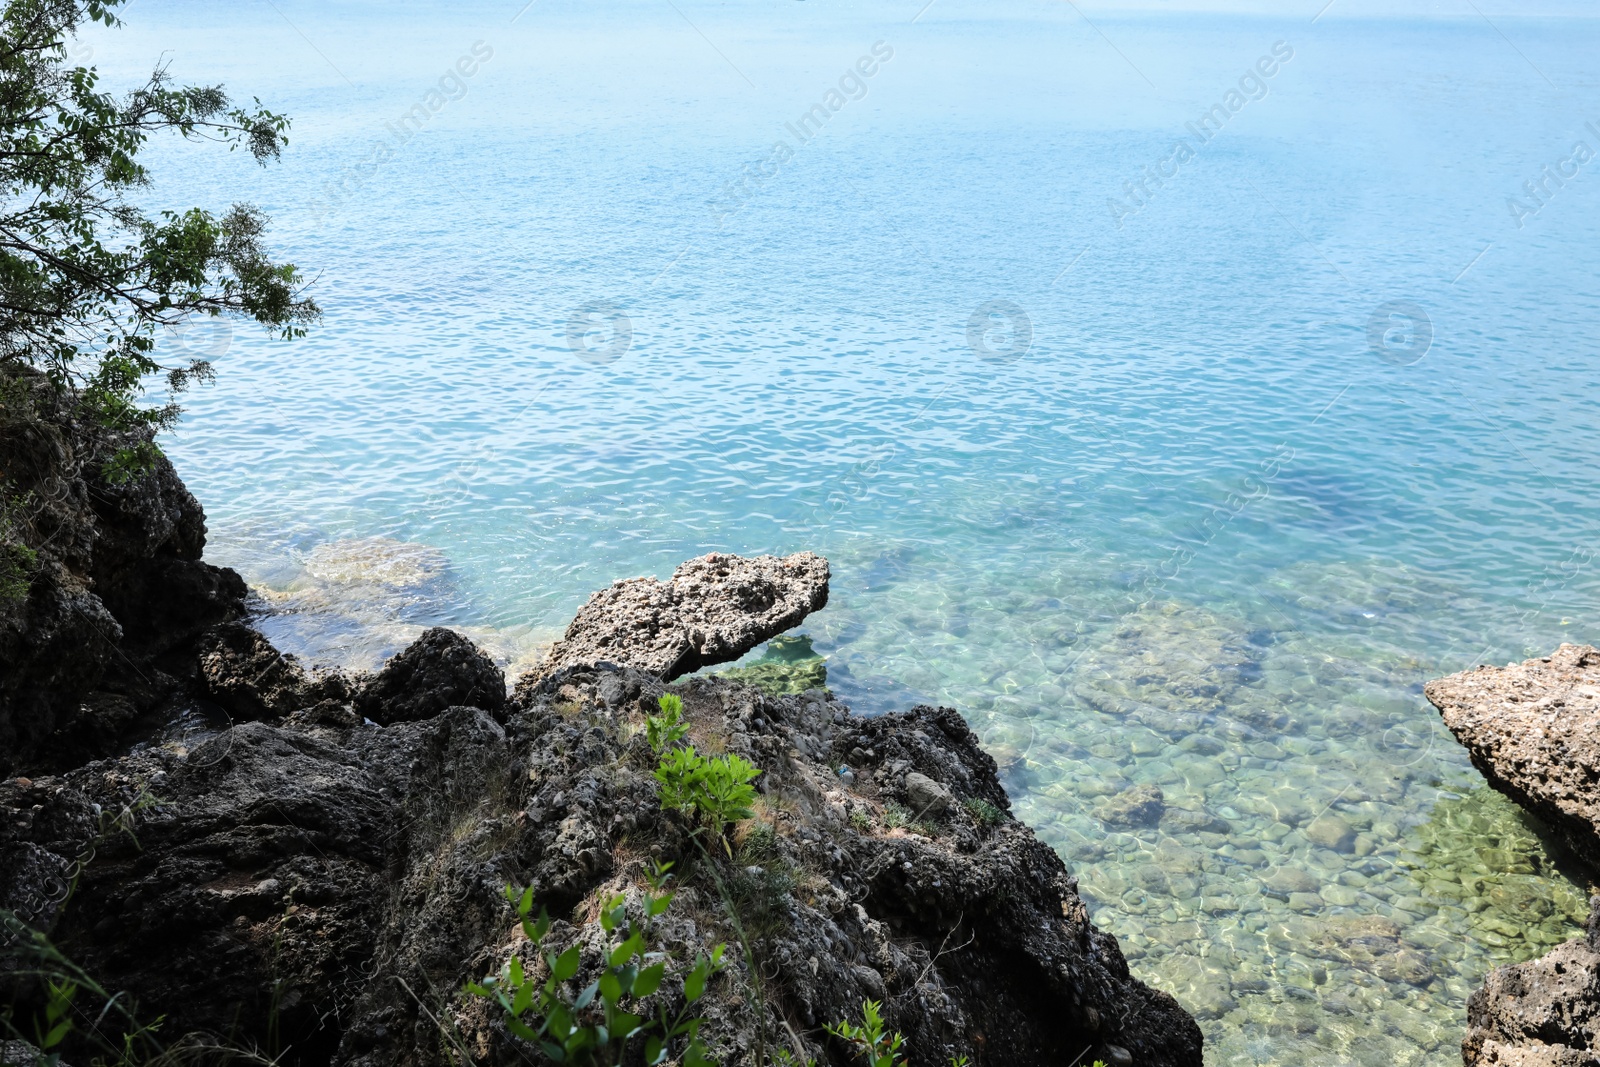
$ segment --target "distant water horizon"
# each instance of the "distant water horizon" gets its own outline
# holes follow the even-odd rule
[[[711,551],[826,554],[835,574],[830,606],[805,622],[837,693],[865,712],[936,701],[959,709],[999,761],[1018,810],[1060,852],[1136,972],[1197,1014],[1214,1064],[1457,1064],[1467,997],[1490,970],[1575,935],[1587,902],[1529,821],[1485,785],[1420,693],[1428,678],[1600,638],[1596,195],[1599,25],[1576,5],[1238,4],[1227,10],[1115,10],[1057,3],[469,4],[277,3],[249,9],[141,0],[118,31],[87,34],[75,53],[123,85],[165,57],[183,80],[220,83],[295,120],[280,165],[162,144],[150,197],[160,207],[254,202],[273,217],[272,245],[305,269],[327,317],[305,340],[283,344],[243,324],[202,323],[160,341],[166,353],[212,358],[218,381],[194,392],[167,449],[209,515],[208,559],[238,567],[274,613],[263,622],[282,647],[316,659],[372,666],[431,624],[459,627],[510,665],[538,655],[594,589]],[[1115,797],[1153,784],[1170,813],[1157,827],[1119,824]]]

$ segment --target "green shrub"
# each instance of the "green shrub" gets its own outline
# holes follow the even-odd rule
[[[269,1066],[277,1062],[259,1052],[227,1046],[201,1033],[187,1033],[167,1044],[159,1039],[164,1019],[141,1023],[126,992],[111,993],[55,946],[43,932],[31,928],[11,911],[0,910],[0,970],[16,990],[37,991],[39,1008],[19,1019],[18,1008],[33,998],[0,1005],[0,1050],[11,1042],[30,1042],[38,1052],[26,1061],[26,1067],[58,1067],[64,1046],[72,1040],[72,1063],[98,1067],[177,1067],[188,1064],[222,1065],[239,1063]],[[0,1051],[0,1062],[19,1065]]]
[[[654,774],[663,808],[681,811],[698,818],[720,836],[728,824],[752,817],[756,793],[751,783],[762,772],[736,753],[709,759],[698,753],[692,745],[676,747],[687,734],[687,726],[681,722],[681,700],[669,693],[660,699],[661,715],[647,716],[647,736],[660,761]]]
[[[661,715],[647,716],[646,724],[647,740],[652,750],[658,754],[680,742],[688,734],[688,725],[682,722],[682,699],[673,694],[664,694],[658,700]]]
[[[38,556],[36,551],[25,543],[22,514],[32,501],[32,494],[26,493],[19,498],[12,497],[0,488],[0,603],[9,603],[24,599],[30,591],[32,578],[37,568]]]
[[[727,902],[738,918],[741,930],[748,938],[758,939],[778,930],[786,929],[792,924],[790,908],[795,886],[794,871],[778,844],[775,832],[768,826],[757,824],[745,838],[735,854],[734,871],[726,880]]]
[[[905,1041],[902,1034],[887,1030],[883,1021],[879,1002],[867,1000],[862,1004],[863,1022],[859,1027],[843,1020],[825,1027],[829,1033],[846,1041],[873,1067],[905,1067],[907,1061],[899,1055]]]
[[[0,543],[0,603],[10,603],[26,598],[31,588],[32,577],[37,565],[37,552],[26,545]]]
[[[988,801],[978,798],[969,798],[963,802],[966,809],[978,825],[984,827],[991,827],[999,824],[1005,820],[1005,814],[999,807]]]
[[[691,1006],[704,994],[708,980],[723,968],[724,945],[718,944],[709,956],[700,955],[680,985],[684,1008],[669,1014],[665,997],[655,1005],[655,1015],[641,1002],[659,991],[665,980],[668,961],[665,952],[651,948],[655,922],[669,907],[673,894],[661,892],[666,866],[652,875],[644,925],[627,920],[624,896],[613,896],[602,909],[600,922],[610,944],[598,977],[578,990],[573,983],[581,964],[580,947],[575,944],[559,954],[542,949],[552,923],[542,907],[537,920],[531,920],[532,887],[519,894],[508,885],[505,896],[515,904],[524,933],[541,952],[549,972],[543,984],[528,976],[518,957],[513,956],[497,975],[467,986],[468,993],[495,1001],[503,1010],[507,1028],[518,1038],[537,1045],[556,1063],[578,1067],[621,1067],[634,1040],[644,1039],[643,1064],[653,1067],[667,1059],[674,1041],[682,1044],[677,1061],[684,1067],[715,1067],[698,1035],[704,1019],[690,1015]]]

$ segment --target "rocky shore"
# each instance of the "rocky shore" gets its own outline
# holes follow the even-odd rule
[[[1564,644],[1550,656],[1497,668],[1484,666],[1429,683],[1424,691],[1489,783],[1544,822],[1567,843],[1573,857],[1600,878],[1600,649]],[[1593,1067],[1600,1064],[1600,897],[1596,897],[1584,937],[1562,944],[1541,958],[1496,969],[1468,1002],[1468,1036],[1462,1042],[1466,1067]]]
[[[826,1024],[859,1020],[863,1000],[878,1000],[916,1067],[949,1062],[1184,1067],[1201,1063],[1201,1031],[1175,1000],[1132,977],[1115,938],[1096,929],[1062,860],[1012,816],[992,761],[955,710],[929,707],[873,719],[856,715],[821,689],[780,696],[735,680],[680,675],[740,657],[827,603],[828,564],[819,557],[700,557],[663,582],[636,578],[595,594],[543,667],[508,686],[497,665],[460,634],[435,628],[371,676],[311,669],[280,653],[250,625],[244,582],[203,562],[204,514],[167,462],[127,486],[105,485],[93,451],[74,453],[71,434],[42,422],[4,441],[5,478],[36,502],[25,534],[39,552],[27,595],[0,608],[0,908],[16,917],[3,934],[12,960],[41,936],[146,1020],[162,1019],[160,1041],[258,1049],[286,1064],[520,1063],[540,1056],[487,1001],[462,992],[513,959],[542,968],[503,890],[527,885],[554,920],[546,945],[579,946],[583,969],[601,966],[600,901],[619,893],[637,906],[655,864],[672,862],[676,896],[658,931],[675,975],[720,942],[729,963],[694,1006],[713,1059],[728,1065],[782,1056],[839,1065],[860,1061]],[[757,768],[754,815],[712,842],[660,802],[644,721],[667,692],[681,696],[689,739],[704,752],[739,755]],[[43,1007],[41,987],[16,970],[0,978],[2,999],[19,1019]],[[89,1028],[75,1029],[60,1049],[71,1063],[94,1055]],[[684,999],[671,981],[655,997]]]

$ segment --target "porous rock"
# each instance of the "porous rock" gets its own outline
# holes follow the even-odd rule
[[[363,715],[381,724],[416,721],[432,717],[451,706],[468,705],[498,712],[506,702],[505,676],[498,666],[470,640],[452,630],[436,627],[425,631],[416,641],[394,657],[363,687],[356,700],[356,707]]]
[[[1551,656],[1498,668],[1483,666],[1428,683],[1423,690],[1489,783],[1551,826],[1566,839],[1579,859],[1600,870],[1600,649],[1563,643]]]
[[[172,1032],[207,1031],[289,1047],[284,1064],[441,1065],[451,1058],[441,1024],[487,1065],[523,1063],[528,1054],[484,1003],[459,992],[516,953],[533,962],[500,889],[527,884],[554,917],[551,948],[580,944],[587,960],[602,940],[585,901],[638,893],[650,856],[677,861],[679,900],[664,918],[662,937],[680,961],[727,942],[730,965],[695,1006],[712,1052],[723,1064],[752,1064],[759,1029],[837,1067],[852,1061],[822,1030],[877,998],[917,1062],[938,1063],[960,1055],[1028,1066],[1127,1056],[1148,1067],[1199,1067],[1201,1032],[1174,1000],[1133,978],[1113,936],[1097,930],[1058,855],[1013,818],[994,764],[956,711],[941,707],[865,719],[820,694],[777,697],[722,679],[692,679],[678,687],[692,736],[748,758],[761,770],[761,819],[734,834],[730,856],[696,851],[684,820],[661,809],[641,725],[663,687],[644,671],[574,668],[522,691],[498,720],[481,708],[454,706],[426,720],[379,728],[350,716],[297,714],[280,723],[242,722],[185,751],[157,747],[0,793],[0,852],[24,844],[46,864],[80,868],[77,890],[43,920],[58,943],[107,986],[127,993]],[[939,825],[910,835],[884,816],[914,774],[943,787],[954,801]],[[707,864],[740,896],[752,955],[741,949]],[[980,820],[962,802],[981,800],[1000,817]],[[837,768],[854,761],[855,786],[843,784]],[[764,1016],[752,982],[766,973]],[[116,818],[84,819],[93,804]]]
[[[1461,1046],[1465,1067],[1596,1067],[1600,1062],[1600,938],[1600,897],[1595,898],[1586,936],[1560,945],[1539,959],[1495,969],[1468,1001],[1468,1033]]]
[[[683,563],[666,583],[649,576],[619,581],[591,596],[551,652],[542,674],[549,675],[565,667],[606,663],[638,668],[667,680],[737,658],[802,621],[810,613],[826,606],[830,574],[827,561],[813,552],[801,552],[785,557],[763,556],[748,558],[715,552]]]

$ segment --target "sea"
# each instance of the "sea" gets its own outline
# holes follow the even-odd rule
[[[250,322],[205,319],[161,334],[160,358],[215,366],[164,445],[209,516],[208,558],[246,576],[272,639],[309,661],[371,669],[433,624],[462,629],[515,673],[535,664],[592,590],[709,552],[826,554],[833,572],[831,603],[803,623],[839,699],[874,715],[928,701],[957,708],[996,758],[1017,812],[1057,849],[1139,978],[1169,991],[1200,1020],[1212,1065],[1447,1067],[1459,1061],[1468,997],[1493,967],[1534,957],[1579,932],[1590,887],[1537,825],[1487,786],[1422,694],[1426,680],[1600,639],[1600,189],[1600,27],[1587,4],[1464,0],[1108,4],[1054,0],[467,0],[463,3],[137,0],[69,49],[115,91],[161,67],[293,119],[282,160],[263,165],[211,142],[155,138],[140,201],[156,210],[252,203],[272,218],[268,247],[297,266],[324,315],[304,339],[284,340]],[[1130,790],[1160,789],[1161,820],[1130,823]]]

